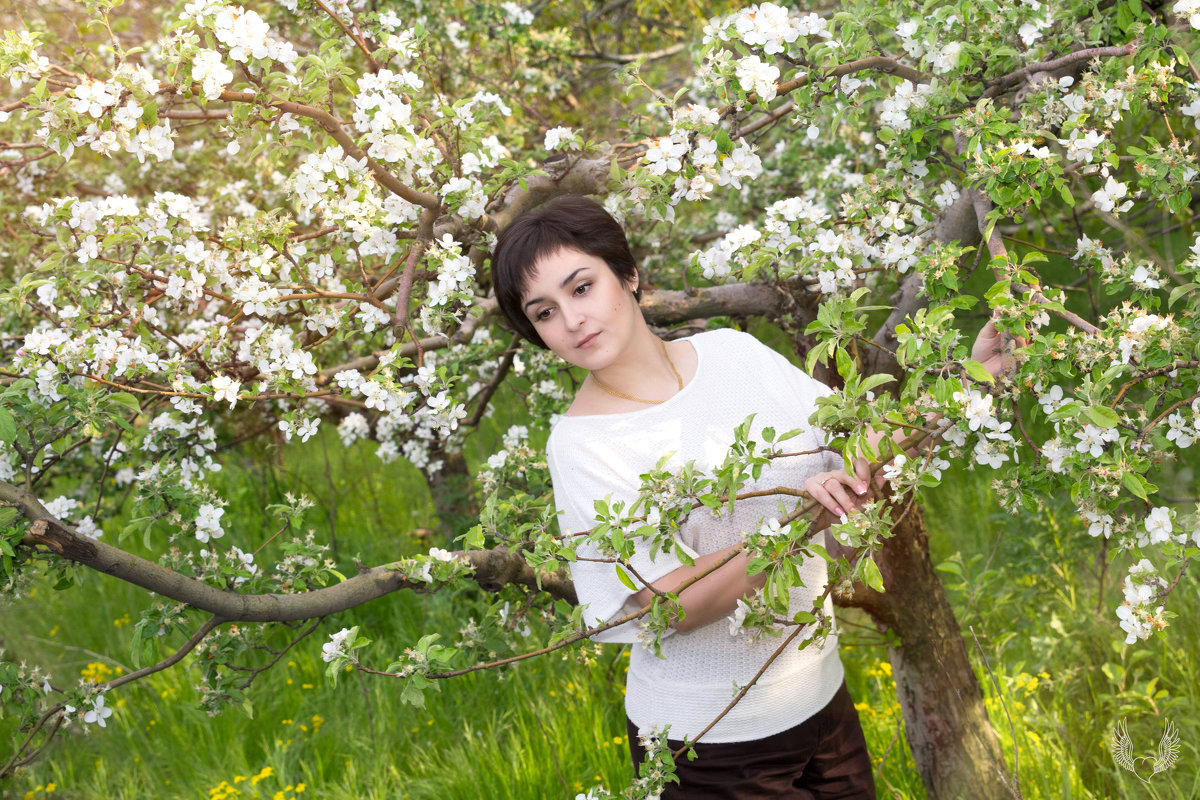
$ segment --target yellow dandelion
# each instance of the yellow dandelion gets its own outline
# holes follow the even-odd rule
[[[92,684],[98,684],[103,683],[115,674],[114,670],[103,663],[99,662],[93,662],[86,665],[81,671],[81,677]]]
[[[249,779],[252,786],[269,777],[274,776],[274,769],[270,766],[266,766],[254,776]]]

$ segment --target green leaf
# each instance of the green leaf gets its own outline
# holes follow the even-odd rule
[[[133,394],[126,392],[117,392],[108,396],[110,402],[123,406],[132,411],[140,413],[141,409],[139,400]]]
[[[419,709],[424,708],[425,704],[424,695],[423,691],[411,680],[406,683],[401,696],[401,703],[411,705]]]
[[[1009,294],[1009,290],[1012,282],[1008,280],[1001,280],[996,283],[985,293],[985,297],[991,305],[996,305],[996,298],[1007,298]]]
[[[1175,287],[1170,293],[1168,303],[1169,308],[1173,307],[1179,298],[1185,294],[1189,293],[1200,287],[1200,285],[1193,283],[1189,283],[1184,285]]]
[[[864,393],[873,390],[877,387],[884,384],[889,383],[895,380],[894,376],[882,373],[869,376],[862,381],[859,387],[860,391]]]
[[[817,363],[823,364],[827,362],[830,349],[834,346],[834,342],[830,340],[823,341],[811,350],[806,358],[805,366],[808,373],[812,374]]]
[[[1141,476],[1132,472],[1125,472],[1122,476],[1122,481],[1127,489],[1142,500],[1148,499],[1148,495]]]
[[[15,420],[12,414],[5,407],[0,407],[0,442],[6,444],[10,444],[15,440],[16,434],[16,429]]]
[[[1135,18],[1127,2],[1119,2],[1116,7],[1116,20],[1118,28],[1123,32],[1127,32],[1134,22]]]
[[[1057,187],[1060,195],[1065,203],[1069,208],[1073,208],[1075,205],[1075,200],[1069,186],[1066,182],[1060,182]]]
[[[835,354],[838,372],[844,379],[849,380],[853,378],[856,374],[854,362],[844,348],[836,347]]]
[[[995,379],[987,369],[979,362],[972,359],[965,359],[962,363],[971,378],[978,382],[990,384],[994,383]]]
[[[733,149],[733,143],[731,138],[728,133],[724,128],[720,128],[717,132],[715,138],[720,153],[727,154],[731,153]]]
[[[861,574],[864,581],[873,589],[881,593],[885,591],[881,574],[876,564],[872,558],[868,556],[863,558],[861,564]]]
[[[1103,406],[1089,406],[1084,412],[1085,416],[1095,424],[1100,427],[1107,428],[1116,427],[1120,421],[1118,415],[1110,408]]]
[[[617,564],[616,567],[617,574],[623,585],[635,593],[639,591],[632,579],[626,572],[621,565]]]

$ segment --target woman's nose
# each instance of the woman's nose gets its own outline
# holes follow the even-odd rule
[[[568,309],[563,311],[563,317],[569,330],[576,330],[580,328],[587,317],[580,309]]]

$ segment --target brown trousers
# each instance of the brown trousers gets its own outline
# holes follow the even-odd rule
[[[811,718],[788,730],[759,740],[731,743],[698,743],[695,747],[698,758],[691,762],[683,755],[675,761],[680,784],[669,783],[661,795],[662,800],[875,800],[872,764],[857,713],[844,682],[828,705]],[[645,750],[638,744],[637,729],[627,720],[631,753],[636,770],[644,758]],[[681,741],[667,740],[673,750],[683,745]]]

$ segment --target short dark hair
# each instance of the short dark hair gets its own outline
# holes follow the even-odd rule
[[[614,274],[625,283],[637,278],[637,267],[622,226],[598,203],[580,195],[565,195],[553,199],[538,209],[520,215],[499,235],[491,258],[491,276],[500,308],[518,333],[539,347],[547,347],[524,312],[521,301],[535,266],[539,261],[564,249],[571,249],[603,260]],[[640,289],[633,293],[640,300]]]

